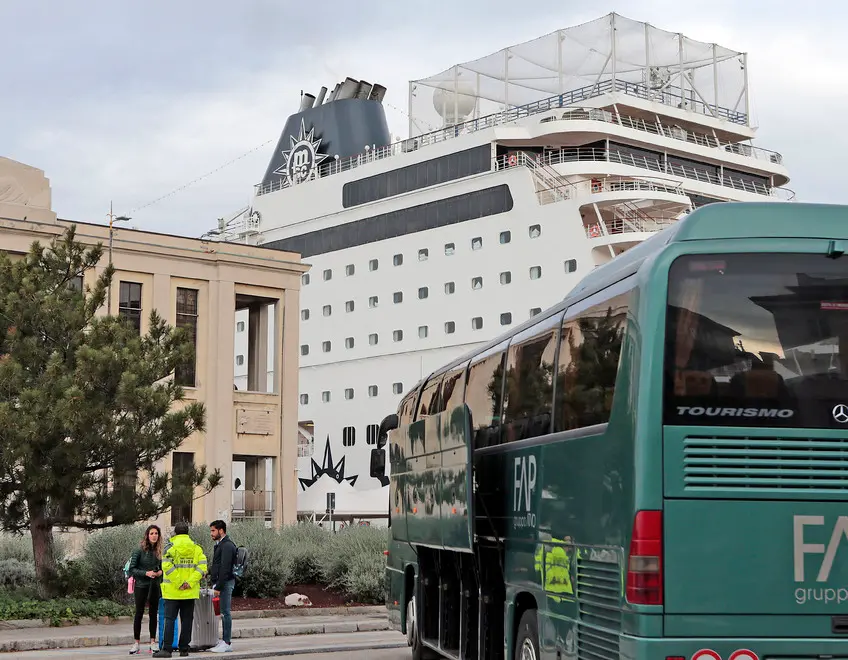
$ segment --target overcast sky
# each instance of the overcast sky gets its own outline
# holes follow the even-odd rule
[[[301,88],[313,93],[348,76],[385,84],[388,120],[393,133],[406,137],[408,80],[421,78],[512,45],[616,11],[628,17],[749,54],[752,111],[760,130],[757,144],[783,153],[792,178],[790,185],[803,201],[848,202],[841,176],[848,139],[844,118],[848,115],[848,63],[843,26],[848,13],[838,2],[712,1],[707,12],[688,8],[697,4],[677,1],[517,2],[513,0],[329,0],[319,3],[278,0],[147,0],[141,3],[110,0],[0,0],[3,102],[0,106],[0,154],[43,169],[52,182],[54,208],[61,218],[102,223],[113,199],[117,213],[130,213],[137,228],[197,236],[250,203],[253,187],[261,178],[287,116],[296,111]],[[256,151],[176,194],[144,208],[139,208],[256,147]]]

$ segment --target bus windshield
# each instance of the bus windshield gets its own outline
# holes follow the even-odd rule
[[[664,423],[678,425],[768,426],[848,429],[848,257],[834,259],[815,254],[751,254],[691,255],[678,258],[670,268],[666,326],[665,385]]]

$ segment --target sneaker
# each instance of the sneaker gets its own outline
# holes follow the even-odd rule
[[[135,642],[129,651],[130,656],[131,655],[140,653],[139,652],[139,646],[138,642]]]
[[[231,652],[232,648],[231,643],[227,643],[223,640],[219,640],[218,644],[210,650],[210,652],[217,653],[222,653]]]
[[[154,641],[150,643],[150,653],[155,653],[159,651],[159,646],[157,642]]]

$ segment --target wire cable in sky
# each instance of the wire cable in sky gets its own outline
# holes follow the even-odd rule
[[[153,205],[182,191],[214,174],[271,143],[277,141],[278,138],[273,138],[257,146],[235,158],[206,173],[171,191],[151,201],[134,208],[125,215],[130,216],[136,212]]]

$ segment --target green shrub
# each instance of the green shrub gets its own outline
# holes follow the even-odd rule
[[[143,538],[146,525],[133,525],[105,529],[91,534],[86,540],[81,562],[89,594],[97,598],[106,598],[119,602],[125,602],[129,599],[126,590],[126,580],[123,574],[123,567]]]
[[[33,563],[33,558],[32,540],[29,534],[20,535],[0,534],[0,561],[8,559],[14,559],[26,563]],[[66,544],[62,539],[54,535],[54,556],[58,564],[65,559],[67,552]]]
[[[266,527],[262,521],[240,521],[228,525],[228,533],[237,546],[245,546],[249,552],[249,563],[244,576],[237,584],[237,588],[245,597],[276,598],[282,595],[288,582],[288,564],[284,544],[278,530]],[[210,571],[212,561],[210,555]]]
[[[39,619],[47,621],[52,625],[56,626],[64,622],[78,623],[82,617],[108,617],[113,619],[122,616],[132,616],[133,610],[132,606],[123,605],[107,600],[90,600],[63,598],[44,601],[32,599],[22,600],[4,592],[0,597],[0,620]]]
[[[349,599],[359,602],[383,602],[385,559],[383,552],[387,546],[387,530],[369,527],[350,527],[338,533],[331,535],[320,551],[321,571],[322,581],[329,587],[343,591]]]
[[[23,589],[32,588],[36,586],[35,572],[34,567],[31,561],[23,561],[13,558],[0,560],[0,589],[11,591]]]
[[[314,584],[321,581],[321,550],[330,540],[330,533],[314,524],[306,523],[300,523],[282,528],[280,534],[286,557],[288,580],[290,584]]]
[[[349,599],[358,603],[381,604],[385,602],[385,562],[381,559],[376,559],[363,553],[357,553],[350,558],[347,571],[342,579],[342,590]]]

